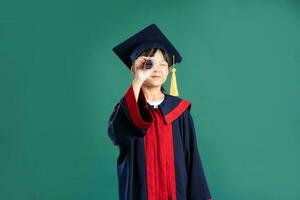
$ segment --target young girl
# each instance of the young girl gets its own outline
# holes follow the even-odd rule
[[[119,196],[121,200],[210,200],[211,198],[198,150],[195,130],[190,111],[192,106],[189,101],[167,94],[164,89],[163,85],[167,79],[169,72],[169,66],[171,66],[171,56],[176,56],[172,64],[181,62],[181,56],[156,25],[152,24],[114,48],[114,52],[118,55],[131,71],[134,77],[132,83],[128,88],[124,95],[116,105],[109,119],[108,126],[108,134],[114,144],[118,145],[120,152],[117,162],[117,167],[119,186]],[[150,59],[152,63],[152,68],[146,70],[145,65]]]

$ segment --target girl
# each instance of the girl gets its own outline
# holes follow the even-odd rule
[[[198,150],[195,130],[190,111],[191,107],[191,103],[186,100],[166,93],[163,86],[169,74],[170,56],[176,56],[172,64],[181,61],[181,56],[156,25],[152,24],[114,48],[114,52],[118,55],[131,71],[134,77],[132,83],[127,90],[122,98],[116,105],[109,119],[108,126],[108,134],[114,144],[118,145],[120,152],[117,162],[117,167],[119,186],[119,196],[121,200],[212,200],[208,187]],[[145,63],[151,59],[153,66],[149,69],[145,69]]]

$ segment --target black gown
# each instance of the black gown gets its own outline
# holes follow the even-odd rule
[[[119,188],[119,200],[212,200],[198,150],[194,125],[192,117],[190,112],[191,108],[191,103],[184,99],[166,94],[162,103],[156,108],[147,103],[142,89],[141,88],[137,102],[135,98],[132,86],[130,86],[121,99],[116,105],[108,121],[108,134],[114,145],[118,145],[120,152],[117,161],[117,168]]]

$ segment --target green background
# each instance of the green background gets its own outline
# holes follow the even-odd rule
[[[125,66],[111,51],[114,46],[151,23],[156,23],[182,53],[183,60],[177,67],[177,79],[181,98],[186,98],[192,102],[192,113],[195,123],[199,148],[212,197],[216,200],[267,200],[300,199],[300,105],[300,2],[295,0],[227,1],[218,0],[164,1],[103,1],[39,0],[33,1],[9,0],[0,2],[0,121],[0,200],[111,200],[118,199],[118,192],[116,162],[119,151],[107,137],[107,122],[115,104],[119,101],[129,86],[133,77]],[[166,86],[169,91],[169,79]]]

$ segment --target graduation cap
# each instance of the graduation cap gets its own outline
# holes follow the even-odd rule
[[[154,48],[158,48],[162,49],[167,52],[170,57],[172,58],[173,64],[171,71],[172,73],[170,90],[170,94],[174,96],[179,96],[177,88],[175,72],[176,72],[175,63],[180,63],[182,59],[181,55],[167,38],[162,32],[155,24],[151,24],[142,30],[132,36],[123,42],[113,48],[114,53],[121,59],[126,66],[130,69],[134,62],[143,51]]]

